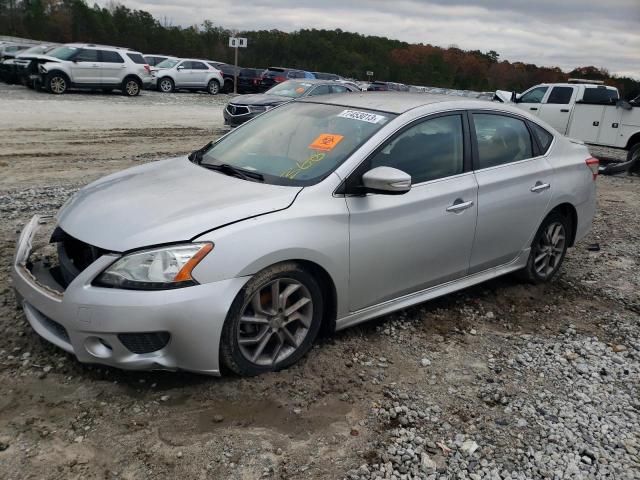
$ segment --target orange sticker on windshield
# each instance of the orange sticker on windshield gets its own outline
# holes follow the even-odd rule
[[[315,150],[327,151],[331,151],[344,137],[342,135],[332,134],[321,134],[307,147]]]
[[[305,89],[303,87],[299,87],[295,89],[296,93],[297,93],[301,94],[305,92]]]

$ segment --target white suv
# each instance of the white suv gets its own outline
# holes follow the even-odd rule
[[[213,95],[217,94],[224,83],[222,72],[202,60],[196,59],[188,59],[168,58],[154,67],[151,72],[152,76],[152,84],[160,91],[166,93],[170,93],[177,89],[204,90]]]
[[[151,81],[150,68],[141,53],[124,48],[87,44],[66,44],[55,49],[40,57],[40,61],[47,60],[39,66],[39,82],[50,92],[56,94],[65,93],[69,88],[100,89],[104,91],[119,90],[126,96],[137,96],[144,86],[149,86]]]

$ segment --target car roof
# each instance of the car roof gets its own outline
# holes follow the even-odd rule
[[[465,107],[460,104],[460,108],[473,108],[479,104],[490,105],[497,110],[512,111],[498,103],[472,99],[464,97],[436,94],[401,92],[355,92],[348,95],[331,95],[310,97],[299,101],[337,105],[354,108],[368,109],[397,114],[401,114],[418,107],[445,102],[455,102],[459,104],[466,103]]]
[[[293,79],[289,79],[285,81],[288,82],[293,82],[308,83],[314,85],[325,84],[329,84],[342,85],[345,83],[338,80],[331,80],[315,79],[299,78],[295,78]],[[281,82],[284,83],[286,82]]]

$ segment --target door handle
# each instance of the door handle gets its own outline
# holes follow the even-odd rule
[[[537,183],[530,189],[531,192],[536,193],[549,189],[551,185],[548,183],[535,182]]]
[[[560,112],[567,113],[570,111],[567,109],[561,109]]]
[[[530,107],[530,110],[535,111],[539,110],[538,109],[537,107]]]
[[[463,211],[471,207],[474,203],[473,201],[469,201],[465,202],[461,199],[456,199],[456,201],[450,206],[446,208],[446,211],[449,212],[458,213]]]

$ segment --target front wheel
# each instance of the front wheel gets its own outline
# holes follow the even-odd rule
[[[48,75],[46,81],[46,86],[49,92],[55,94],[62,94],[66,92],[69,86],[68,81],[66,76],[62,74],[54,72]]]
[[[237,374],[249,376],[285,368],[298,361],[311,347],[318,333],[323,313],[323,298],[317,280],[295,263],[287,262],[270,267],[257,274],[241,291],[233,302],[223,328],[220,350],[221,359],[224,365]]]
[[[158,82],[158,89],[160,92],[167,93],[172,93],[174,90],[175,86],[173,80],[170,78],[166,77],[161,79]]]
[[[207,90],[209,94],[215,95],[219,93],[220,88],[220,84],[215,80],[210,80],[207,86]]]
[[[522,271],[523,277],[527,280],[533,283],[543,283],[549,281],[558,271],[564,259],[569,242],[569,233],[571,230],[571,223],[567,218],[559,213],[555,212],[547,216],[539,228],[533,240],[530,253],[526,267]]]

